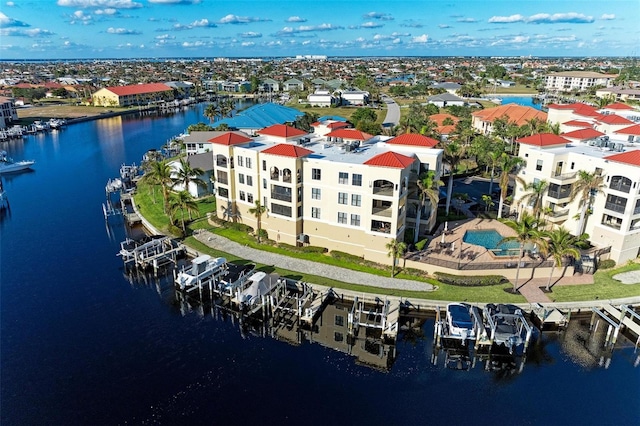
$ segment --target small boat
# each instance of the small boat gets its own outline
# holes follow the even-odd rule
[[[267,280],[266,272],[259,271],[248,277],[248,280],[251,284],[244,290],[238,293],[237,299],[239,304],[244,307],[251,308],[256,305],[260,304],[262,297],[268,295],[278,283]]]
[[[0,173],[9,173],[22,171],[31,168],[32,165],[36,162],[32,160],[28,160],[14,161],[8,157],[6,151],[0,151]]]
[[[529,339],[532,331],[520,309],[514,305],[502,304],[497,305],[489,304],[485,310],[485,317],[490,330],[492,339],[495,344],[504,346],[512,353]]]
[[[447,305],[446,316],[446,320],[448,328],[448,333],[449,337],[456,337],[464,340],[471,339],[475,339],[475,333],[470,312],[470,305],[462,303],[451,303]]]
[[[228,273],[228,269],[226,259],[221,257],[217,258],[213,258],[208,255],[202,255],[192,259],[192,265],[190,270],[183,270],[179,272],[175,280],[175,284],[182,290],[201,284],[205,284],[212,280],[216,281]]]

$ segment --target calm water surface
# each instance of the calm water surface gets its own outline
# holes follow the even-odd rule
[[[131,283],[124,274],[120,258],[115,257],[125,233],[120,225],[107,232],[101,210],[106,180],[117,175],[121,163],[139,162],[143,152],[161,145],[196,121],[204,121],[201,106],[170,117],[111,118],[68,126],[64,131],[36,136],[1,146],[13,157],[37,160],[35,171],[3,178],[12,208],[0,221],[1,259],[1,421],[3,425],[150,424],[426,424],[434,422],[492,424],[640,424],[640,368],[633,367],[637,356],[629,346],[615,351],[607,369],[591,362],[576,362],[561,342],[549,335],[529,357],[522,371],[484,371],[482,362],[467,372],[444,368],[443,359],[432,365],[432,320],[427,320],[420,332],[399,336],[391,369],[384,371],[357,364],[355,357],[313,342],[296,346],[246,330],[241,334],[237,321],[191,312],[183,314],[168,282]]]

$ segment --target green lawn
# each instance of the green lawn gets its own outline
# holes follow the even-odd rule
[[[629,297],[640,296],[640,283],[626,285],[612,278],[616,274],[633,270],[640,270],[640,264],[636,264],[627,265],[611,270],[600,270],[595,273],[594,278],[594,284],[588,285],[562,286],[552,287],[552,293],[548,295],[552,300],[560,302],[566,302],[588,300],[603,300]]]

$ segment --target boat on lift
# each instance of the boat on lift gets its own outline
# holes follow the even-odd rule
[[[472,317],[471,319],[470,305],[462,303],[451,303],[447,305],[446,316],[446,322],[448,329],[448,336],[463,339],[461,340],[475,339],[475,332]]]

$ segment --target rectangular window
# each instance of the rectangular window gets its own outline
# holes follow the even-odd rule
[[[338,183],[341,184],[348,184],[348,173],[344,172],[339,172],[339,179]]]
[[[238,180],[240,184],[244,184],[245,182],[245,178],[244,174],[240,174],[242,173],[238,174]]]
[[[237,159],[238,166],[242,167],[243,165],[243,158],[242,156],[238,156],[238,161]]]
[[[354,206],[361,206],[361,195],[357,194],[352,194],[351,199],[351,205]]]
[[[355,214],[351,214],[351,225],[354,226],[360,226],[360,215]]]
[[[321,180],[321,169],[312,168],[312,179],[315,180]]]
[[[571,165],[570,169],[573,170],[575,166],[575,162],[572,162]]]
[[[344,326],[344,316],[340,315],[335,315],[335,325],[338,326]]]
[[[217,193],[220,197],[224,198],[228,198],[228,190],[227,188],[219,187],[217,189]]]
[[[319,188],[312,188],[312,199],[315,199],[320,200],[321,198],[321,189]]]
[[[343,212],[338,212],[338,223],[343,224],[347,224],[347,213]]]
[[[543,170],[542,169],[543,161],[541,160],[537,160],[536,166],[536,170],[539,171]]]
[[[319,219],[321,218],[321,210],[320,208],[312,207],[311,212],[311,214],[312,218]]]
[[[263,178],[263,189],[267,189],[267,179],[265,178]]]
[[[362,186],[362,174],[353,174],[352,177],[352,185],[355,186]]]
[[[253,185],[252,180],[252,176],[247,175],[249,176],[247,176],[247,181],[246,181],[248,186],[252,186]]]
[[[240,200],[245,201],[246,201],[246,195],[244,191],[240,191],[239,194],[239,196]]]
[[[266,160],[263,160],[262,163],[262,170],[265,171],[267,170],[267,165]]]
[[[247,196],[247,202],[252,203],[254,202],[253,194],[252,193],[248,193]]]
[[[252,168],[251,158],[250,157],[246,157],[246,167],[250,169]]]
[[[337,342],[343,342],[344,340],[344,334],[339,332],[334,332],[334,341]]]
[[[348,201],[348,195],[347,193],[339,192],[338,197],[338,204],[344,204],[346,205]]]

